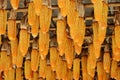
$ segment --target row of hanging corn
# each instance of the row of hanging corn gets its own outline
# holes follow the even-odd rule
[[[19,3],[19,0],[10,0],[11,4],[14,10],[10,12],[10,16],[7,22],[7,12],[6,10],[1,8],[0,11],[0,42],[1,46],[0,59],[0,80],[25,80],[23,79],[32,80],[54,80],[58,79],[67,80],[92,80],[96,79],[101,80],[110,80],[110,78],[114,78],[115,79],[120,80],[120,68],[118,62],[119,60],[120,62],[120,56],[119,52],[120,50],[119,46],[120,36],[120,26],[118,25],[115,26],[115,35],[112,36],[112,55],[111,55],[109,50],[108,45],[105,46],[104,53],[101,54],[101,45],[105,39],[107,26],[108,3],[102,0],[92,0],[92,2],[94,6],[94,18],[95,20],[92,25],[93,31],[93,43],[88,45],[88,55],[83,55],[79,58],[77,57],[76,59],[76,55],[86,54],[82,51],[82,46],[84,41],[85,33],[85,27],[86,27],[84,18],[83,16],[84,12],[82,12],[83,6],[80,4],[76,3],[76,0],[58,0],[58,5],[60,9],[59,8],[60,11],[58,15],[59,20],[58,18],[56,25],[57,26],[56,31],[58,47],[50,47],[50,39],[49,30],[51,21],[52,13],[52,9],[50,5],[48,6],[49,2],[48,1],[38,0],[34,0],[29,3],[28,10],[28,23],[21,23],[20,30],[20,32],[18,29],[16,22],[16,15],[15,10],[19,8],[18,7]],[[3,36],[5,34],[9,37],[10,43],[6,41],[4,41]],[[30,48],[30,34],[32,34],[33,38],[32,48]],[[68,34],[67,26],[69,26],[69,32]],[[39,39],[37,41],[36,39],[39,35]],[[30,26],[30,31],[29,28],[28,24],[31,25]],[[19,32],[19,37],[19,39],[17,36]],[[69,34],[70,32],[70,37],[68,36]],[[6,26],[7,23],[7,28]],[[102,54],[102,59],[101,57]]]

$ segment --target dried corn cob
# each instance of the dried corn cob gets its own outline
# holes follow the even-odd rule
[[[15,80],[15,69],[9,69],[8,76],[8,80]]]
[[[7,11],[2,9],[0,9],[0,16],[1,14],[0,19],[0,34],[5,34],[6,33],[6,29],[7,17]]]
[[[36,22],[36,20],[34,19],[36,19],[35,6],[33,2],[30,2],[28,8],[28,22],[31,26],[35,24]]]
[[[56,61],[59,56],[58,53],[57,48],[52,47],[51,49],[50,47],[50,63],[53,71],[55,71]]]
[[[28,48],[28,33],[26,29],[21,29],[20,32],[20,36],[19,47],[22,54],[24,57],[26,55]]]
[[[31,80],[38,80],[39,75],[38,72],[33,72],[33,79]]]
[[[104,70],[107,72],[105,73],[110,73],[110,66],[111,62],[110,53],[109,52],[105,52],[103,58],[103,64]]]
[[[25,78],[28,79],[32,78],[32,74],[31,65],[31,61],[30,60],[26,60],[24,64],[24,68]]]
[[[103,72],[104,74],[103,63],[99,61],[98,63],[97,61],[97,70],[98,80],[103,80],[103,74],[104,76]]]
[[[83,80],[87,80],[88,73],[87,72],[87,57],[86,56],[82,56],[82,72]]]
[[[14,10],[18,9],[20,0],[10,0],[11,6],[12,4],[13,9],[16,9]]]
[[[49,45],[49,33],[44,33],[40,31],[39,36],[39,50],[41,57],[41,59],[45,59],[48,53]]]
[[[39,71],[39,76],[43,78],[47,77],[46,76],[45,73],[47,64],[46,60],[44,60],[40,59],[40,61],[39,68],[40,66]]]
[[[74,80],[79,80],[80,74],[80,60],[81,59],[77,58],[75,60],[74,58],[73,65],[73,76]]]
[[[68,76],[67,80],[73,80],[73,73],[69,68],[68,73],[67,78]]]
[[[16,80],[23,80],[22,75],[22,69],[21,68],[17,68],[16,71]]]
[[[119,49],[120,47],[120,42],[119,44],[120,40],[119,38],[120,38],[119,32],[120,34],[120,26],[115,26],[115,39],[116,45]]]
[[[45,5],[42,5],[42,7],[40,15],[40,27],[41,31],[45,33],[49,31],[49,29],[51,21],[52,13],[52,9],[51,8],[47,8],[49,7]]]
[[[37,71],[38,70],[39,60],[39,54],[37,50],[38,49],[32,49],[31,58],[31,67],[32,71]]]
[[[52,71],[52,75],[51,73],[52,77],[51,75],[51,80],[56,80],[56,73]]]
[[[117,75],[116,70],[117,72],[117,62],[113,60],[112,59],[111,70],[111,75],[110,73],[111,77],[112,78],[116,79]]]
[[[83,46],[78,46],[78,44],[76,43],[74,43],[75,52],[79,55],[81,53],[82,47]]]
[[[66,42],[65,49],[66,47],[65,52],[65,56],[68,66],[69,69],[71,69],[73,61],[74,55],[74,54],[73,41],[70,39],[66,39],[65,44]]]
[[[53,80],[51,79],[52,75],[52,71],[51,66],[47,66],[46,69],[46,80]]]
[[[117,67],[117,73],[116,80],[120,80],[120,67]]]
[[[109,73],[108,75],[104,69],[103,76],[103,80],[110,80],[109,75]]]
[[[63,80],[65,80],[67,77],[67,62],[65,61],[63,61],[63,66],[62,71],[62,75],[61,75]]]
[[[1,66],[2,70],[6,70],[5,69],[7,58],[7,51],[1,51],[1,63],[2,65]]]
[[[39,16],[41,11],[42,1],[43,0],[33,0],[35,7],[35,11],[37,13],[35,14]]]

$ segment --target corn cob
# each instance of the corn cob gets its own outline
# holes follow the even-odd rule
[[[33,72],[33,79],[31,80],[38,80],[39,75],[38,72]]]
[[[117,72],[117,62],[113,60],[112,59],[111,70],[111,75],[110,73],[111,77],[112,78],[116,79],[117,75],[116,70]]]
[[[73,80],[73,73],[69,68],[68,73],[68,75],[67,78],[68,76],[67,80]]]
[[[88,74],[87,76],[87,80],[93,80],[95,79]]]
[[[15,80],[15,69],[9,69],[8,76],[8,80]]]
[[[28,48],[28,33],[26,29],[21,29],[20,32],[20,36],[19,47],[22,54],[24,57],[26,55]]]
[[[65,52],[65,56],[68,66],[69,69],[71,69],[73,61],[74,55],[74,54],[73,41],[70,39],[66,39],[65,44],[66,42],[65,49],[66,47]]]
[[[47,66],[46,69],[46,80],[53,80],[51,79],[52,75],[52,71],[51,66]]]
[[[21,68],[17,68],[16,71],[16,80],[23,80],[22,77],[22,69]]]
[[[39,60],[39,54],[37,50],[38,49],[32,49],[31,58],[31,67],[32,71],[37,71],[38,70]]]
[[[87,57],[86,56],[82,56],[82,72],[83,80],[87,80],[88,73],[87,72]]]
[[[0,9],[0,16],[1,14],[0,19],[0,34],[5,34],[6,33],[6,29],[7,17],[7,11],[2,9]]]
[[[41,57],[41,59],[45,59],[48,53],[49,45],[49,33],[44,33],[40,31],[39,36],[39,50]]]
[[[24,64],[24,71],[25,77],[26,79],[30,79],[32,76],[31,63],[31,61],[30,60],[26,60]]]
[[[50,47],[50,63],[53,71],[55,71],[56,61],[59,56],[56,48],[52,47],[51,49]]]
[[[76,43],[74,43],[75,52],[79,55],[81,53],[82,47],[83,46],[78,46],[78,44]]]
[[[119,45],[120,47],[120,42],[119,44],[120,40],[119,38],[120,38],[119,32],[120,34],[120,26],[115,26],[115,41],[118,48],[120,48]]]
[[[62,71],[62,75],[61,75],[63,80],[65,80],[67,77],[67,65],[66,61],[63,61],[63,66]]]
[[[74,58],[73,65],[73,76],[74,80],[79,80],[80,74],[80,60],[81,59],[77,58],[75,60]]]
[[[39,28],[39,16],[36,16],[34,23],[35,24],[31,26],[31,32],[33,37],[37,37]]]
[[[33,0],[34,6],[35,4],[35,9],[36,15],[38,15],[39,17],[42,7],[41,9],[42,4],[42,0]]]
[[[104,70],[107,72],[105,73],[110,73],[110,63],[111,65],[110,53],[105,52],[103,58],[103,64]]]
[[[103,63],[99,61],[98,63],[97,61],[97,72],[98,80],[103,80],[103,75],[104,71],[103,67]]]
[[[40,27],[41,31],[45,33],[49,31],[49,29],[51,21],[52,13],[52,9],[48,8],[48,6],[44,5],[42,5],[42,7],[40,15]]]
[[[7,58],[7,52],[5,51],[1,51],[1,65],[2,63],[1,68],[2,70],[6,70],[5,69]]]
[[[18,53],[16,59],[16,66],[18,67],[22,67],[23,62],[23,58],[22,54],[19,49],[19,46],[18,49]]]
[[[110,80],[109,75],[109,73],[108,75],[104,69],[103,76],[103,80]]]
[[[120,80],[120,67],[117,67],[117,73],[116,80]]]
[[[12,4],[13,9],[16,9],[14,10],[18,9],[20,0],[10,0],[11,6]]]
[[[44,60],[40,59],[39,70],[39,75],[40,77],[45,78],[46,77],[45,73],[47,64],[46,60]]]
[[[51,80],[56,80],[56,73],[52,71],[52,75],[51,73],[52,77],[51,75]]]
[[[36,20],[34,19],[36,19],[35,6],[33,2],[30,2],[28,6],[28,22],[31,26],[35,24],[36,22]]]

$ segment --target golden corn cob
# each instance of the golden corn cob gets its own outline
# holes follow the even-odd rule
[[[67,80],[73,80],[73,73],[69,68],[68,73],[67,78],[68,76]]]
[[[103,58],[103,64],[104,70],[107,72],[105,73],[110,73],[110,68],[111,62],[110,53],[109,52],[105,52]]]
[[[73,65],[73,76],[74,80],[79,80],[80,74],[80,60],[81,59],[77,58],[75,60],[74,58]]]
[[[51,66],[47,66],[46,69],[46,80],[53,80],[51,79],[52,77],[52,71]]]
[[[30,60],[26,60],[24,64],[24,71],[25,77],[26,79],[30,79],[32,76],[31,63],[31,61]]]
[[[16,20],[12,19],[9,19],[8,22],[8,38],[11,40],[15,40],[16,38]]]
[[[16,71],[16,80],[23,80],[22,73],[22,69],[21,68],[17,68]]]
[[[110,72],[111,78],[112,78],[116,79],[117,75],[116,70],[117,72],[117,61],[113,60],[112,59],[111,70],[111,74]]]
[[[20,32],[20,36],[19,47],[22,54],[24,57],[26,55],[28,48],[28,33],[26,29],[21,29]]]
[[[76,43],[74,43],[75,52],[79,55],[81,53],[82,47],[83,46],[78,46],[78,44]]]
[[[53,71],[55,71],[56,61],[59,56],[58,53],[57,48],[51,47],[50,50],[50,63]]]
[[[51,73],[52,77],[51,75],[51,80],[56,80],[56,73],[52,71],[52,75]]]
[[[38,15],[39,17],[42,7],[41,9],[42,4],[42,0],[33,0],[34,6],[35,4],[35,9],[36,15]]]
[[[117,73],[116,80],[120,80],[120,67],[118,65],[117,69]]]
[[[98,80],[103,80],[103,74],[104,76],[103,72],[104,74],[103,63],[99,61],[98,63],[97,61],[97,72]]]
[[[65,52],[65,56],[68,66],[69,69],[71,69],[73,61],[74,55],[74,54],[73,41],[70,39],[66,39],[65,43],[66,41],[65,49],[66,47]]]
[[[33,79],[31,80],[38,80],[39,76],[38,72],[33,72]]]
[[[65,80],[67,77],[67,68],[68,70],[67,66],[67,62],[65,61],[63,61],[63,66],[62,71],[62,75],[61,75],[63,80]]]
[[[9,69],[8,76],[8,80],[15,80],[15,69]]]
[[[11,6],[12,4],[13,9],[16,9],[14,10],[18,9],[20,0],[10,0]]]
[[[119,44],[120,40],[119,37],[120,39],[119,31],[120,33],[120,26],[116,25],[118,26],[115,26],[115,41],[118,48],[120,48],[120,42]]]
[[[35,6],[33,2],[30,2],[28,6],[28,22],[31,26],[35,24],[36,23],[36,19]]]
[[[7,51],[1,51],[1,63],[2,65],[1,66],[2,70],[6,70],[5,69],[7,58]]]
[[[32,49],[31,56],[31,67],[32,71],[37,71],[38,70],[39,60],[39,54],[37,50],[38,49]]]
[[[45,59],[48,53],[49,45],[49,39],[50,41],[49,37],[49,33],[44,33],[40,31],[39,36],[39,50],[41,57],[41,59]]]
[[[103,76],[103,80],[110,80],[109,75],[109,73],[108,75],[104,69]]]
[[[86,56],[82,56],[82,72],[83,80],[87,80],[88,73],[87,72],[87,57]]]
[[[7,17],[7,11],[2,9],[0,9],[0,16],[1,14],[0,19],[0,34],[5,34],[6,33],[6,29]]]
[[[46,60],[44,60],[40,59],[39,70],[39,75],[40,77],[45,78],[46,77],[45,73],[47,64]]]
[[[49,29],[51,21],[52,13],[52,9],[48,8],[48,6],[44,5],[42,5],[42,7],[40,15],[40,27],[41,31],[45,33],[49,31]]]

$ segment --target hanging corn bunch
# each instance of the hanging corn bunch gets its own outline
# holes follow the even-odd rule
[[[38,72],[33,72],[33,80],[38,80],[39,76]]]
[[[67,66],[67,62],[65,61],[63,61],[63,66],[62,71],[62,75],[61,75],[63,80],[66,80],[67,76],[67,68],[68,70]]]
[[[6,33],[6,29],[7,17],[7,11],[2,9],[0,9],[0,16],[1,14],[0,19],[0,34],[5,34]]]
[[[42,5],[42,7],[40,15],[40,30],[45,33],[49,31],[49,29],[51,21],[52,13],[52,9],[50,7],[49,9],[47,5]]]
[[[66,28],[66,24],[65,20],[60,19],[60,20],[57,21],[57,39],[59,50],[60,55],[63,56],[65,51],[65,47],[64,49],[65,45],[65,41],[64,41],[67,37]]]
[[[38,49],[32,49],[31,56],[31,67],[32,71],[37,71],[38,70],[39,60],[39,54],[37,50]]]
[[[117,72],[117,61],[112,60],[111,69],[111,75],[110,73],[111,77],[112,78],[116,79],[117,75],[116,70]]]
[[[50,62],[52,70],[55,71],[56,62],[58,57],[59,57],[58,53],[57,48],[51,47],[50,50]]]
[[[39,33],[39,52],[41,56],[41,59],[45,59],[48,53],[49,45],[49,41],[50,41],[49,37],[49,33],[43,33],[41,30]]]
[[[47,77],[46,76],[46,74],[45,73],[47,64],[46,60],[44,60],[40,59],[39,70],[39,76],[43,78]]]
[[[98,80],[103,80],[103,75],[104,71],[103,67],[103,63],[99,61],[98,63],[97,61],[97,72]]]
[[[28,6],[28,22],[31,26],[35,24],[36,22],[36,20],[34,19],[36,19],[35,6],[33,2],[30,2]],[[36,0],[34,0],[34,1],[35,1]]]
[[[18,9],[20,0],[10,0],[11,6],[12,4],[13,9],[16,9],[14,10]]]
[[[120,34],[120,26],[118,25],[116,25],[115,28],[115,39],[116,45],[119,49],[120,47],[120,42],[119,44],[120,40],[119,38],[120,38],[119,32]]]
[[[82,72],[83,80],[87,80],[88,73],[87,72],[87,57],[86,56],[82,56],[82,63],[81,61],[82,65]]]
[[[79,80],[80,74],[80,60],[81,59],[77,58],[75,60],[74,58],[73,65],[73,76],[74,80]]]
[[[42,0],[33,0],[34,5],[36,14],[37,15],[39,16],[41,12],[42,8]]]
[[[9,69],[8,76],[8,80],[15,80],[15,69],[11,68],[13,69]]]
[[[112,36],[112,56],[113,60],[118,61],[120,61],[120,53],[119,55],[120,50],[117,46],[117,44],[115,40],[115,36]]]
[[[26,60],[24,64],[24,68],[25,78],[27,79],[31,79],[32,75],[31,65],[31,61],[30,60]]]
[[[16,80],[23,80],[22,73],[22,69],[21,68],[17,68],[16,71]]]
[[[68,66],[69,69],[71,69],[73,61],[74,55],[73,40],[72,42],[72,40],[68,38],[68,39],[65,40],[66,45],[65,46],[66,50],[65,48],[65,56]]]

